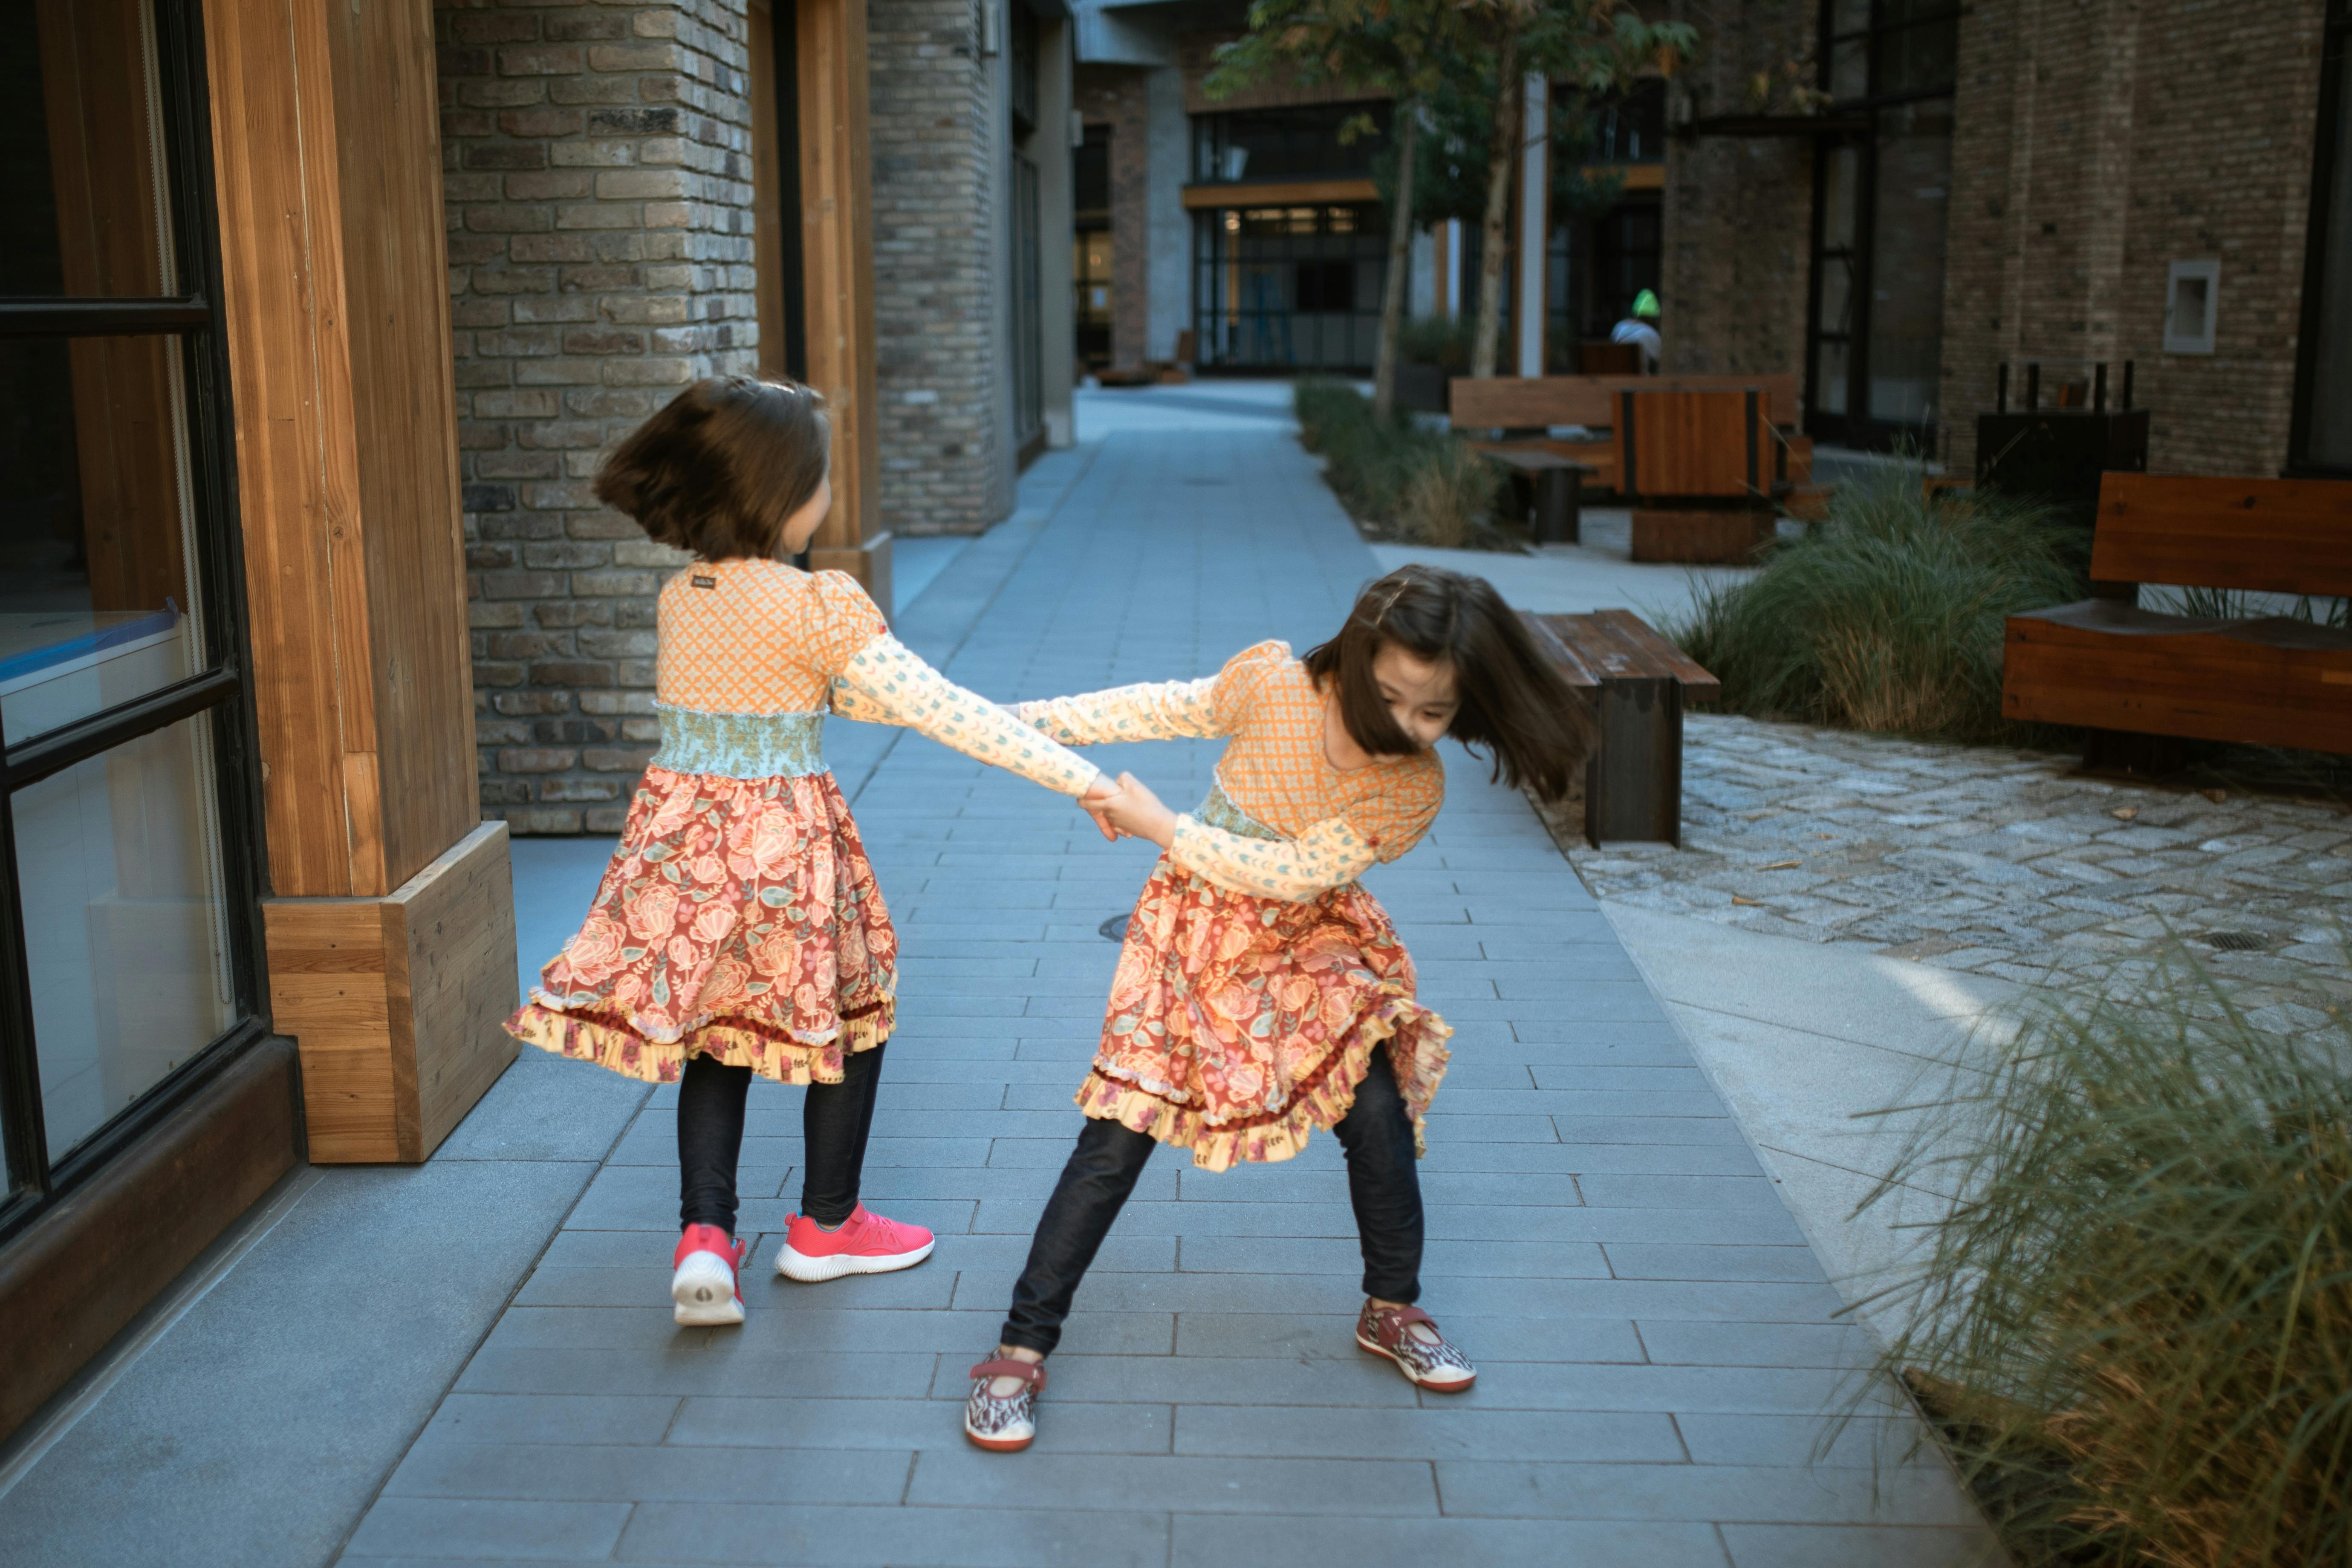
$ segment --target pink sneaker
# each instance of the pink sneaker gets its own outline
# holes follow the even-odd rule
[[[776,1263],[779,1273],[802,1282],[822,1282],[846,1275],[881,1273],[910,1268],[930,1256],[936,1243],[932,1232],[923,1227],[896,1222],[872,1213],[860,1205],[838,1229],[828,1233],[803,1214],[793,1216]]]
[[[686,1226],[674,1255],[673,1295],[676,1322],[688,1327],[740,1324],[746,1316],[738,1281],[740,1267],[748,1249],[748,1243],[732,1239],[721,1228],[705,1223]]]

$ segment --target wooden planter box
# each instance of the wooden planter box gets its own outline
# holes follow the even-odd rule
[[[1632,513],[1631,558],[1637,562],[1735,564],[1749,564],[1759,548],[1775,537],[1775,514],[1761,510],[1672,510],[1640,509]]]
[[[517,1005],[517,962],[507,826],[485,822],[393,893],[383,898],[268,900],[265,902],[275,1028],[299,1044],[309,1159],[313,1163],[420,1163],[429,1156],[515,1058],[520,1045],[500,1026]]]

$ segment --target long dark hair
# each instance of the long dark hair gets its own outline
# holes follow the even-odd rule
[[[592,488],[600,500],[634,519],[655,542],[683,549],[706,561],[771,554],[789,516],[810,500],[827,474],[830,430],[820,395],[798,383],[733,375],[707,378],[687,387],[625,439],[601,464]]]
[[[1564,797],[1595,743],[1595,723],[1585,701],[1538,648],[1523,622],[1486,579],[1424,565],[1407,565],[1366,585],[1339,635],[1308,651],[1304,664],[1320,684],[1336,683],[1342,720],[1356,743],[1375,755],[1400,755],[1416,749],[1381,695],[1372,665],[1381,647],[1392,644],[1426,661],[1452,666],[1459,705],[1447,733],[1493,758],[1494,775],[1514,787],[1530,786],[1546,800]]]

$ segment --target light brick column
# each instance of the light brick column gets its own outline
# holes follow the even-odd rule
[[[658,734],[653,713],[655,594],[683,558],[646,540],[631,521],[598,507],[588,486],[603,451],[692,379],[756,368],[744,0],[688,0],[664,5],[446,3],[436,5],[446,206],[483,809],[522,833],[614,832]]]

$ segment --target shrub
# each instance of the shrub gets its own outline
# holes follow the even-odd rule
[[[1309,452],[1324,452],[1329,433],[1336,425],[1370,421],[1370,402],[1345,382],[1308,377],[1294,384],[1294,412],[1300,424],[1302,443]]]
[[[2005,616],[2080,598],[2085,587],[2077,563],[2079,542],[2047,506],[1986,493],[1928,500],[1911,468],[1892,468],[1837,488],[1826,521],[1773,548],[1754,579],[1700,590],[1692,615],[1670,628],[1685,651],[1722,679],[1724,706],[1733,710],[1874,731],[1968,741],[2002,738],[2016,730],[2000,716],[2000,695]]]
[[[2288,1038],[2252,1028],[2197,961],[2176,944],[2160,953],[2153,1008],[2105,1001],[2047,1005],[1977,1087],[1935,1108],[1916,1152],[1887,1180],[1966,1194],[1938,1226],[1919,1279],[1893,1293],[1911,1325],[1885,1353],[1884,1370],[1906,1376],[1941,1419],[1964,1470],[2007,1533],[2019,1562],[2204,1568],[2334,1564],[2352,1561],[2352,1023]]]
[[[1402,466],[1402,486],[1397,497],[1396,521],[1420,542],[1432,547],[1455,549],[1468,547],[1476,530],[1489,520],[1500,478],[1495,465],[1461,441],[1449,438],[1414,449]]]
[[[1457,316],[1412,318],[1400,325],[1399,357],[1404,363],[1433,366],[1456,376],[1468,374],[1475,319]]]

